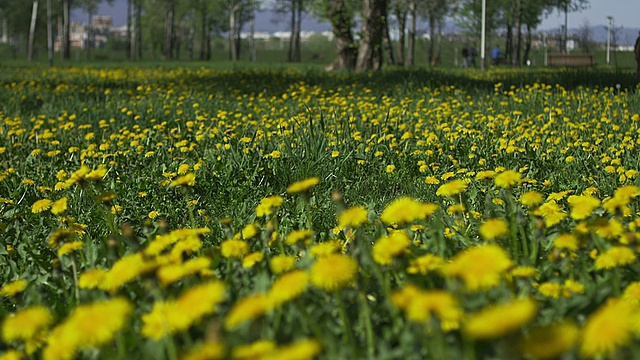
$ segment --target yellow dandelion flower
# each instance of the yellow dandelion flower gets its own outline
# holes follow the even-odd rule
[[[496,175],[497,174],[495,171],[491,170],[488,170],[484,171],[479,171],[475,176],[475,180],[479,180],[478,181],[486,179],[493,179]]]
[[[592,230],[599,236],[603,238],[611,240],[612,239],[619,238],[623,233],[625,229],[623,225],[616,218],[606,219],[601,218],[594,222],[592,226]]]
[[[222,255],[226,258],[242,258],[245,254],[249,252],[249,244],[242,240],[238,240],[230,239],[225,241],[221,243],[221,251]]]
[[[343,211],[338,217],[338,226],[344,228],[350,227],[355,228],[361,225],[368,223],[368,211],[364,207],[360,206],[354,206]]]
[[[448,214],[451,216],[453,216],[457,214],[462,214],[465,210],[466,212],[466,206],[465,208],[464,204],[460,203],[461,204],[456,204],[449,206],[446,210],[447,214]]]
[[[295,266],[295,259],[293,256],[285,255],[277,255],[273,256],[269,264],[270,268],[274,274],[278,274],[286,272],[294,268]]]
[[[217,360],[226,358],[226,349],[224,345],[217,342],[207,342],[184,354],[181,358],[183,360]]]
[[[249,224],[248,224],[241,230],[240,235],[240,237],[245,240],[248,240],[254,237],[258,234],[260,229],[259,228],[257,224],[253,223]]]
[[[26,357],[25,356],[21,351],[15,350],[11,349],[13,350],[8,350],[2,354],[0,356],[0,360],[20,360]]]
[[[578,249],[580,244],[578,238],[571,234],[565,233],[557,236],[553,241],[554,247],[560,249],[565,250],[574,251]]]
[[[444,259],[432,254],[426,254],[412,260],[406,270],[407,273],[412,274],[418,274],[425,275],[429,273],[440,269],[445,263]]]
[[[464,324],[464,333],[469,337],[473,339],[494,339],[510,333],[522,327],[532,321],[537,313],[538,305],[533,299],[521,299],[513,300],[509,302],[486,308],[476,313],[469,315]]]
[[[299,340],[291,344],[286,345],[276,349],[260,359],[264,360],[309,360],[315,358],[322,350],[320,343],[318,341],[311,339],[306,339],[302,340]]]
[[[143,324],[140,333],[145,337],[158,340],[169,334],[177,332],[177,327],[176,322],[180,321],[180,314],[177,313],[177,308],[174,301],[159,301],[154,303],[151,312],[142,315],[141,319]]]
[[[497,286],[503,274],[515,264],[510,260],[506,251],[497,245],[491,244],[473,247],[454,256],[450,263],[445,265],[441,271],[447,276],[460,278],[463,282],[468,290],[473,291],[482,290]]]
[[[294,270],[281,276],[275,280],[267,294],[270,308],[275,308],[300,296],[307,288],[309,281],[309,276],[307,272],[303,270]]]
[[[302,193],[306,192],[319,183],[319,181],[320,181],[318,177],[313,177],[298,181],[293,183],[288,186],[286,191],[290,194],[297,193]]]
[[[454,295],[449,292],[442,290],[431,290],[420,292],[411,298],[406,308],[406,314],[408,319],[413,321],[420,322],[429,321],[434,314],[440,321],[444,330],[452,330],[458,328],[463,315],[463,311]]]
[[[63,244],[58,250],[57,253],[57,257],[61,257],[72,252],[82,249],[84,246],[84,242],[80,241],[75,241],[73,242]]]
[[[425,179],[425,183],[429,184],[434,185],[440,184],[440,180],[433,176],[427,176]]]
[[[394,258],[402,254],[411,244],[411,240],[405,231],[396,231],[388,235],[384,236],[376,241],[372,249],[372,256],[375,262],[381,265],[390,265]]]
[[[242,345],[237,347],[232,350],[232,359],[237,360],[246,360],[261,359],[268,354],[273,352],[276,348],[276,344],[274,342],[266,340],[260,340],[250,344]]]
[[[572,209],[571,213],[571,217],[576,220],[580,220],[588,218],[593,212],[600,204],[600,200],[592,196],[584,195],[571,195],[567,200],[570,205]]]
[[[635,305],[640,305],[640,281],[636,281],[629,284],[625,289],[622,296],[623,299],[630,302]]]
[[[520,266],[513,268],[511,271],[511,275],[512,277],[523,278],[529,278],[535,276],[537,273],[537,269],[531,266]]]
[[[458,180],[453,180],[440,186],[436,191],[436,195],[441,196],[452,197],[457,195],[463,192],[467,189],[467,183],[463,180],[456,179]]]
[[[61,242],[62,242],[75,236],[75,232],[70,229],[60,228],[53,231],[48,240],[48,243],[49,247],[53,249],[59,246]]]
[[[416,296],[418,296],[422,291],[413,284],[408,284],[398,290],[394,291],[391,295],[391,303],[395,306],[402,310],[406,311],[408,307]]]
[[[264,257],[264,254],[260,252],[254,252],[245,256],[242,261],[242,267],[245,268],[250,268],[254,266],[256,264],[262,261]]]
[[[315,286],[326,291],[331,292],[338,290],[353,283],[358,272],[359,267],[357,262],[352,258],[348,256],[339,254],[332,254],[325,257],[318,258],[309,270],[311,283]]]
[[[509,228],[508,224],[505,220],[496,218],[497,219],[490,219],[484,222],[479,228],[479,232],[482,237],[486,240],[491,241],[504,236],[509,233]]]
[[[181,186],[185,185],[187,186],[191,186],[195,185],[195,173],[188,173],[188,174],[180,176],[170,182],[169,187],[172,188],[177,186]]]
[[[521,343],[521,351],[527,356],[533,358],[542,360],[559,358],[562,354],[570,350],[578,341],[580,332],[578,326],[573,321],[564,321],[542,327],[538,327],[531,330]]]
[[[106,300],[78,306],[64,321],[51,331],[46,346],[43,351],[44,360],[63,359],[70,359],[74,357],[76,351],[81,348],[99,347],[111,341],[116,333],[125,325],[129,314],[133,308],[129,302],[121,298]]]
[[[561,222],[567,215],[554,200],[543,204],[535,210],[533,212],[534,215],[542,217],[545,221],[545,225],[547,228],[555,225]]]
[[[66,197],[62,197],[51,204],[51,213],[55,215],[59,215],[66,211],[68,206],[68,198]]]
[[[529,191],[522,194],[519,199],[520,203],[528,207],[532,207],[538,205],[544,201],[543,196],[541,193],[534,191]]]
[[[224,324],[225,328],[230,330],[235,328],[244,322],[253,320],[265,314],[268,309],[269,302],[266,294],[254,294],[241,299],[235,302],[224,320]]]
[[[117,290],[126,284],[136,279],[140,275],[148,269],[149,265],[145,262],[142,253],[133,253],[135,254],[126,255],[114,263],[111,269],[106,272],[102,281],[99,285],[100,289],[108,291],[115,291]]]
[[[437,205],[428,203],[423,203],[408,197],[402,197],[395,200],[386,207],[383,211],[380,218],[384,223],[389,225],[393,224],[404,225],[419,220],[425,219],[437,210]]]
[[[262,199],[260,203],[256,208],[256,216],[261,217],[269,216],[273,214],[274,210],[278,209],[283,203],[283,197],[276,195],[272,195],[274,196],[269,196]]]
[[[26,288],[27,284],[27,280],[20,279],[15,281],[3,284],[2,288],[0,288],[0,295],[7,297],[13,297],[17,294],[23,292]]]
[[[309,229],[303,229],[299,230],[294,230],[289,233],[285,238],[285,242],[291,245],[296,245],[294,244],[301,243],[308,244],[311,240],[313,235],[313,231]]]
[[[42,330],[47,328],[53,321],[53,317],[49,309],[41,306],[33,306],[9,315],[3,320],[2,327],[2,337],[6,342],[21,341],[27,341],[32,339]]]
[[[634,305],[618,298],[610,298],[609,300],[588,317],[583,328],[580,347],[580,354],[585,357],[604,357],[613,353],[618,349],[627,345],[632,339],[633,331],[636,326],[634,321],[637,310]]]
[[[44,211],[49,210],[52,204],[52,201],[48,199],[42,199],[37,201],[32,205],[32,210],[31,208],[32,213],[39,213]]]
[[[95,269],[89,270],[81,274],[78,281],[78,286],[82,289],[93,289],[98,287],[102,282],[107,272],[102,269],[97,268]]]
[[[628,265],[632,263],[636,260],[636,256],[634,252],[629,247],[623,246],[614,246],[598,255],[595,261],[595,270],[610,269],[616,267]]]
[[[169,285],[187,276],[202,272],[204,270],[209,268],[211,264],[211,260],[206,257],[198,257],[179,264],[171,264],[160,267],[157,271],[157,277],[163,285]]]
[[[566,298],[570,297],[574,294],[583,294],[584,292],[584,285],[579,282],[572,279],[566,279],[563,285],[564,295]]]
[[[509,188],[520,184],[522,180],[522,175],[518,172],[511,170],[507,170],[495,176],[494,181],[495,185],[502,188]]]
[[[177,170],[178,175],[185,175],[190,169],[190,165],[188,164],[181,164],[178,169],[178,172]]]
[[[560,297],[563,293],[563,288],[562,284],[557,283],[553,282],[546,282],[539,285],[538,290],[543,296],[556,299],[560,298]]]
[[[177,300],[159,301],[154,304],[152,311],[142,316],[143,325],[141,331],[142,335],[149,338],[158,340],[165,336],[180,332],[186,330],[194,323],[198,321],[203,317],[215,311],[218,305],[225,297],[225,285],[221,282],[217,281],[213,281],[208,283],[202,284],[185,291]]]
[[[309,252],[311,256],[318,258],[325,257],[340,251],[342,248],[342,244],[335,240],[330,241],[316,244],[310,247]]]

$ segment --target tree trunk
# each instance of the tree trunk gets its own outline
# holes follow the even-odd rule
[[[301,54],[301,27],[303,12],[303,4],[302,0],[296,0],[297,4],[297,8],[296,25],[295,34],[296,32],[295,41],[295,58],[297,62],[302,61]]]
[[[1,16],[0,15],[1,21],[2,33],[0,36],[0,43],[4,44],[8,43],[8,31],[7,29],[8,25],[8,21],[6,15],[5,16],[0,8],[0,12]]]
[[[412,67],[415,63],[415,41],[417,24],[416,13],[416,0],[409,0],[409,12],[411,19],[408,34],[408,45],[407,64]]]
[[[127,25],[126,34],[126,58],[131,61],[133,52],[132,50],[133,46],[132,31],[132,21],[133,23],[132,14],[132,0],[127,0],[127,20],[126,27]]]
[[[70,12],[71,0],[63,0],[63,33],[61,39],[61,48],[62,46],[61,53],[62,59],[69,60],[71,57],[70,28]]]
[[[208,40],[209,27],[207,9],[204,5],[201,10],[201,38],[199,58],[201,60],[206,60],[206,43]]]
[[[249,42],[250,50],[249,48],[250,56],[250,61],[254,62],[256,59],[255,37],[255,18],[256,14],[255,7],[255,3],[252,3],[251,7],[252,15],[251,13],[250,24],[250,37]]]
[[[234,5],[230,10],[229,15],[229,43],[231,60],[236,61],[239,59],[238,48],[236,44],[236,33],[237,23],[236,25],[237,17],[236,13],[237,11],[237,6]]]
[[[174,43],[173,39],[174,35],[174,17],[175,13],[174,4],[174,0],[167,1],[165,24],[165,28],[164,51],[164,56],[165,60],[171,60],[173,56],[173,49]]]
[[[192,9],[190,19],[191,25],[189,28],[189,33],[187,45],[188,49],[188,56],[189,60],[194,60],[194,53],[196,42],[196,30],[197,32],[196,25],[196,8]]]
[[[389,26],[389,22],[385,21],[384,29],[385,33],[384,38],[384,44],[387,55],[387,61],[389,65],[395,65],[396,63],[394,54],[394,50],[390,34]]]
[[[336,48],[337,56],[334,62],[326,68],[329,70],[352,70],[355,68],[357,52],[354,41],[353,35],[351,30],[353,20],[352,16],[348,11],[344,0],[326,0],[327,16],[332,25]]]
[[[92,28],[93,28],[92,24],[93,18],[93,10],[91,6],[90,6],[88,10],[88,15],[87,36],[87,40],[85,50],[85,55],[87,60],[91,59],[90,58],[91,48],[93,44],[93,33]]]
[[[52,4],[51,0],[47,0],[47,43],[48,63],[49,67],[53,67],[53,34],[52,11]]]
[[[405,3],[397,5],[395,14],[398,21],[398,30],[399,34],[397,48],[397,64],[402,66],[405,62],[405,36],[407,15],[407,11]]]
[[[295,53],[295,48],[296,42],[295,44],[296,30],[296,20],[297,10],[296,12],[297,4],[297,0],[290,0],[291,9],[290,38],[289,44],[288,61],[291,62],[296,62]]]
[[[530,52],[532,43],[532,31],[531,27],[528,23],[526,26],[527,31],[525,41],[525,47],[523,59],[524,61],[528,61],[530,56]]]
[[[520,0],[517,1],[518,10],[515,21],[515,33],[516,31],[515,42],[513,52],[513,66],[520,67],[522,63],[521,59],[522,37],[522,20],[523,12],[522,5]]]
[[[433,15],[429,14],[429,31],[430,35],[428,52],[430,65],[434,67],[437,63],[437,60],[435,56],[435,45],[436,33],[435,28],[436,30],[435,18]]]
[[[362,27],[362,36],[358,52],[356,66],[356,70],[360,71],[367,70],[377,70],[381,68],[382,64],[382,44],[384,33],[384,28],[387,11],[387,0],[364,0],[362,15],[363,20]]]
[[[143,43],[142,39],[142,23],[141,19],[142,15],[142,0],[135,0],[135,32],[134,36],[135,42],[135,56],[134,56],[136,60],[141,60],[142,58]]]
[[[38,0],[34,0],[32,7],[32,14],[31,18],[29,34],[28,38],[28,42],[27,61],[31,62],[33,59],[33,51],[36,25],[38,6],[39,2]]]

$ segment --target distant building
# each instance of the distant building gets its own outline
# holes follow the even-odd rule
[[[97,15],[92,18],[92,24],[91,28],[92,36],[92,48],[98,48],[104,46],[108,41],[113,29],[112,24],[112,18],[109,16],[105,16]],[[84,49],[87,45],[89,37],[89,27],[85,24],[77,22],[72,22],[70,25],[70,44],[72,48],[77,48]],[[60,29],[54,43],[54,51],[59,51],[61,46],[61,39],[62,29]]]

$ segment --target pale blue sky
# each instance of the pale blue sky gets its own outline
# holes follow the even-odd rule
[[[613,25],[617,27],[621,26],[627,29],[640,28],[640,0],[589,0],[590,5],[588,9],[577,12],[570,12],[568,15],[568,28],[580,28],[587,20],[591,26],[603,25],[607,25],[607,16],[613,16]],[[540,28],[543,29],[557,28],[564,23],[564,13],[554,13],[544,20]]]
[[[589,0],[590,5],[588,9],[569,13],[568,18],[569,28],[579,28],[584,24],[585,20],[592,26],[607,25],[607,16],[613,16],[614,26],[621,26],[626,29],[640,29],[640,0]],[[121,25],[125,22],[126,14],[126,0],[115,0],[113,6],[109,6],[104,3],[100,6],[99,14],[109,15],[113,16],[115,25]],[[539,29],[546,30],[560,27],[564,22],[564,14],[554,13],[544,20]],[[536,0],[526,0],[529,1],[538,1]]]

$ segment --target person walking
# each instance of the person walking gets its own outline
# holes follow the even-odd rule
[[[475,68],[476,66],[476,57],[477,53],[476,52],[475,45],[470,48],[470,58],[469,65]]]
[[[463,67],[463,68],[467,68],[469,65],[469,50],[467,46],[466,46],[462,49]]]
[[[491,54],[492,63],[495,67],[496,66],[499,64],[499,60],[501,52],[500,48],[497,45],[492,49]]]

